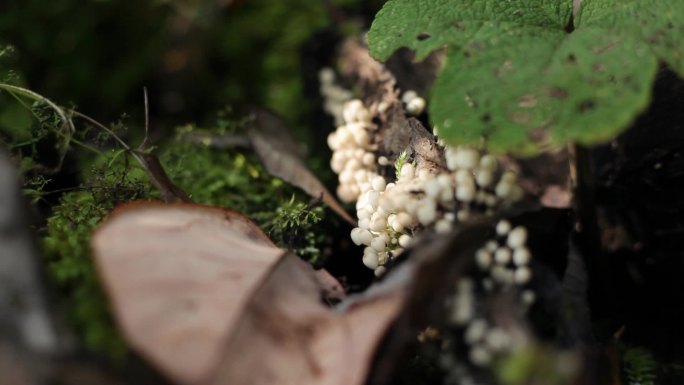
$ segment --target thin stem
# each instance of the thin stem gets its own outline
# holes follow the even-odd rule
[[[144,125],[144,130],[145,134],[143,140],[137,149],[142,151],[146,149],[149,145],[149,105],[147,89],[146,87],[143,88],[144,100],[144,114],[145,118]]]
[[[37,93],[27,89],[20,87],[4,83],[0,83],[0,89],[3,89],[11,93],[15,92],[19,94],[30,98],[34,100],[43,102],[47,104],[59,115],[63,122],[69,129],[70,133],[76,132],[75,127],[72,121],[66,114],[62,108],[53,102],[49,99]]]
[[[123,148],[129,151],[132,151],[131,147],[109,128],[104,125],[96,120],[84,114],[77,111],[73,111],[74,116],[78,117],[85,120],[106,132],[112,136]]]

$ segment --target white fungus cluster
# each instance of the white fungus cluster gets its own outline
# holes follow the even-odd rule
[[[320,87],[319,88],[321,94],[324,98],[324,110],[334,117],[336,126],[343,124],[343,112],[345,103],[353,98],[352,92],[336,84],[335,79],[335,71],[327,66],[319,71],[318,75]]]
[[[371,123],[371,114],[359,99],[354,99],[345,103],[342,115],[343,123],[332,133],[328,137],[327,141],[329,146],[334,152],[330,163],[333,171],[338,174],[339,184],[337,190],[337,194],[342,201],[349,202],[357,200],[362,193],[371,190],[371,182],[376,175],[376,158],[374,152],[375,147],[372,143],[372,134],[377,127]]]
[[[365,245],[363,263],[379,275],[385,271],[384,266],[387,262],[401,253],[419,231],[429,228],[441,233],[450,231],[454,223],[468,220],[474,215],[490,215],[498,208],[508,206],[522,197],[522,189],[517,185],[515,173],[507,172],[500,173],[498,162],[494,156],[488,155],[481,156],[480,152],[471,148],[446,148],[446,155],[448,170],[436,174],[431,170],[417,167],[410,163],[403,163],[397,167],[397,180],[393,183],[385,183],[385,179],[377,175],[370,179],[369,189],[362,188],[356,207],[359,220],[358,227],[352,230],[351,237],[356,244]],[[388,163],[382,157],[380,163]]]
[[[486,289],[491,290],[495,285],[504,286],[516,285],[521,286],[526,284],[532,279],[532,272],[529,266],[531,259],[531,254],[526,245],[527,237],[527,231],[524,227],[520,226],[513,228],[509,221],[505,220],[500,220],[496,227],[496,233],[501,241],[493,240],[488,241],[485,246],[477,251],[475,257],[476,262],[479,268],[487,273],[492,279],[484,281]]]
[[[474,215],[490,215],[497,209],[508,206],[520,199],[523,193],[513,172],[501,170],[497,158],[468,147],[444,147],[447,170],[439,171],[423,168],[406,161],[405,153],[395,160],[395,181],[390,183],[377,172],[378,167],[387,167],[393,163],[382,155],[376,159],[373,135],[377,128],[371,121],[371,114],[359,99],[354,99],[345,103],[342,113],[343,124],[328,136],[328,144],[333,151],[331,167],[338,175],[339,182],[337,193],[341,200],[348,202],[356,200],[358,227],[351,231],[351,240],[358,245],[365,245],[363,263],[379,276],[385,272],[387,263],[402,252],[410,243],[413,236],[427,227],[441,233],[450,231],[454,223],[467,220]],[[406,92],[403,99],[410,101],[417,99],[417,95]]]
[[[406,111],[409,115],[416,116],[420,115],[424,111],[426,107],[426,103],[425,99],[419,96],[414,90],[409,90],[404,92],[402,96],[402,101],[404,105]]]
[[[527,230],[521,226],[513,227],[509,221],[501,219],[496,226],[496,238],[489,241],[477,251],[474,257],[478,270],[485,276],[477,282],[471,278],[464,278],[459,281],[454,294],[447,302],[450,323],[462,330],[464,343],[468,350],[469,361],[476,366],[486,366],[498,355],[508,353],[521,343],[506,330],[489,322],[483,309],[476,306],[477,296],[498,291],[505,291],[516,287],[521,289],[520,301],[526,308],[534,303],[535,295],[533,291],[525,288],[532,278],[532,272],[529,266],[532,256],[527,246]],[[478,283],[482,289],[479,294],[476,289]]]

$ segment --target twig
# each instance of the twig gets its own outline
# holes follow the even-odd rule
[[[145,118],[144,123],[144,138],[138,148],[139,151],[143,151],[147,149],[149,145],[149,106],[147,88],[143,86],[144,102],[144,114]]]

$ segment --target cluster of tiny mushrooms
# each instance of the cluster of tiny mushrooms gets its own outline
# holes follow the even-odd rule
[[[446,170],[430,168],[408,161],[406,151],[391,159],[381,153],[373,139],[378,127],[373,121],[373,111],[380,111],[388,106],[365,106],[362,100],[351,98],[351,93],[334,83],[334,73],[330,68],[320,72],[321,92],[326,98],[326,108],[336,119],[337,129],[328,136],[327,141],[333,153],[330,163],[332,169],[338,176],[337,196],[345,202],[355,202],[358,225],[351,232],[351,240],[357,245],[365,245],[362,262],[379,277],[386,273],[392,262],[408,248],[419,233],[426,231],[449,233],[453,226],[475,216],[490,216],[522,199],[524,194],[515,173],[503,168],[496,156],[465,146],[452,147],[443,143],[434,129],[433,131],[446,161]],[[446,305],[449,323],[459,330],[467,348],[469,361],[476,366],[487,366],[496,356],[510,351],[521,343],[520,338],[488,322],[486,312],[475,305],[475,298],[479,295],[517,288],[519,292],[519,304],[526,308],[535,302],[535,293],[528,287],[533,275],[530,266],[532,256],[527,246],[527,229],[522,226],[514,226],[507,220],[501,220],[495,225],[495,238],[487,241],[473,256],[478,278],[464,277],[460,279]],[[426,107],[426,101],[414,91],[409,90],[400,95],[404,110],[410,116],[420,116]]]

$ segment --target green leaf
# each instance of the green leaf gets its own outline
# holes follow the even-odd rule
[[[631,0],[627,1],[609,0],[584,0],[577,22],[579,28],[594,28],[608,31],[613,34],[630,35],[645,42],[654,54],[682,77],[684,77],[684,1],[678,0],[673,1],[653,0]]]
[[[482,28],[491,29],[498,27],[505,31],[535,27],[558,31],[562,31],[568,22],[572,9],[572,2],[562,2],[551,0],[505,1],[493,0],[483,1],[463,0],[389,0],[376,16],[368,35],[371,54],[380,60],[386,60],[392,52],[401,47],[408,47],[416,50],[416,59],[420,60],[432,51],[448,45],[459,46],[467,45],[473,36],[479,34]]]
[[[398,48],[407,47],[416,51],[416,59],[421,59],[436,49],[447,48],[444,66],[434,86],[430,103],[430,116],[441,137],[448,143],[478,145],[484,142],[491,151],[530,154],[551,145],[560,145],[570,142],[589,144],[610,140],[630,124],[650,103],[651,88],[660,58],[681,75],[684,71],[684,2],[628,0],[586,0],[572,27],[572,1],[432,0],[428,1],[390,0],[377,15],[368,35],[371,54],[382,61]]]

